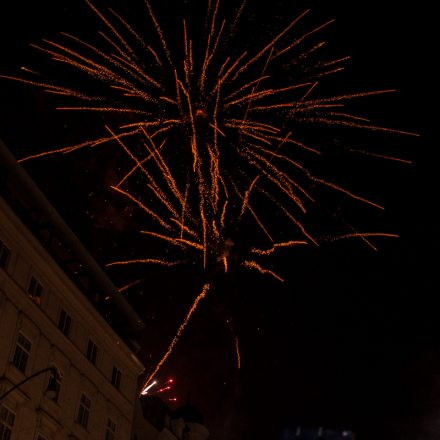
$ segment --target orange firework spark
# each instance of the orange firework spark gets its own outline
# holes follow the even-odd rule
[[[228,266],[227,257],[225,256],[223,256],[222,259],[224,266],[224,270],[226,274],[228,271]]]
[[[383,159],[399,162],[407,164],[412,164],[413,162],[409,160],[391,156],[388,155],[375,153],[362,150],[355,149],[349,148],[351,149],[347,149],[347,151],[364,155],[378,158]]]
[[[273,248],[271,248],[265,250],[254,248],[251,249],[250,252],[259,255],[270,255],[277,251],[276,250],[280,248],[284,248],[293,247],[299,245],[304,245],[309,244],[305,241],[287,241],[289,242],[274,243],[272,247]]]
[[[256,262],[252,260],[248,261],[248,259],[241,264],[245,267],[249,269],[253,269],[256,270],[262,274],[269,275],[273,277],[279,281],[284,282],[284,279],[274,272],[268,269],[263,268],[263,267]]]
[[[118,292],[121,293],[129,289],[134,286],[138,285],[143,280],[136,280],[118,289]]]
[[[236,354],[237,360],[237,368],[240,369],[241,367],[241,359],[239,347],[239,342],[237,337],[234,337],[235,345]]]
[[[322,241],[332,242],[340,240],[344,240],[352,238],[357,238],[361,239],[364,243],[374,251],[378,251],[378,249],[368,238],[375,237],[399,238],[399,235],[390,233],[377,232],[377,233],[373,232],[363,233],[356,231],[353,227],[349,225],[354,232],[335,236],[322,237],[321,240]]]
[[[210,287],[210,283],[206,283],[203,287],[201,292],[196,298],[193,303],[184,320],[180,326],[177,332],[168,348],[166,352],[161,359],[154,370],[150,375],[144,384],[142,390],[148,385],[155,376],[163,364],[172,352],[174,347],[178,341],[183,331],[192,315],[195,311],[199,303],[205,296]]]
[[[176,261],[168,261],[160,259],[154,259],[151,258],[147,259],[134,259],[130,260],[118,261],[113,262],[106,265],[107,267],[124,265],[139,264],[154,264],[166,266],[175,266],[181,263],[182,262]]]
[[[61,42],[46,40],[31,46],[57,64],[69,69],[81,78],[70,86],[60,86],[33,69],[22,67],[20,75],[1,75],[1,77],[39,88],[60,100],[57,110],[90,115],[96,113],[108,122],[99,136],[70,146],[56,148],[25,157],[22,161],[54,154],[69,154],[79,150],[100,145],[116,148],[124,154],[118,183],[111,186],[113,190],[147,215],[148,226],[138,232],[144,237],[161,241],[167,248],[171,245],[185,256],[174,261],[164,257],[123,259],[108,264],[109,267],[142,264],[161,265],[167,267],[188,263],[210,273],[218,270],[227,273],[233,264],[268,275],[282,282],[283,278],[251,258],[269,257],[280,249],[309,244],[319,246],[319,241],[306,229],[305,222],[311,206],[319,203],[319,187],[324,186],[370,207],[384,209],[381,205],[312,172],[304,156],[324,158],[319,148],[305,144],[301,137],[301,127],[307,123],[323,129],[328,126],[404,135],[416,135],[407,131],[380,126],[343,108],[354,100],[388,94],[395,90],[377,90],[319,96],[320,85],[332,74],[342,70],[346,56],[316,60],[326,41],[306,43],[331,24],[333,19],[300,33],[311,11],[304,10],[284,28],[260,47],[247,46],[250,39],[242,38],[236,45],[231,42],[248,0],[243,0],[234,14],[225,13],[222,0],[208,0],[204,38],[195,37],[193,19],[179,18],[172,36],[168,36],[151,2],[145,0],[146,11],[159,44],[155,46],[115,11],[102,12],[89,0],[84,0],[105,27],[105,31],[98,31],[99,43],[92,44],[70,34],[61,33]],[[148,380],[148,384],[169,356],[201,299],[206,295],[210,285],[205,283],[165,354]],[[236,258],[229,258],[236,240],[248,241],[252,228],[238,227],[247,220],[254,223],[262,233],[252,237],[254,244]],[[332,241],[357,237],[376,250],[367,238],[375,236],[397,237],[387,233],[360,233],[351,228],[351,232],[323,240]],[[349,149],[348,151],[403,163],[412,163],[392,155]],[[292,224],[289,239],[273,226],[279,216]],[[240,356],[236,339],[237,361],[240,369]],[[90,90],[100,90],[99,94],[91,95]]]

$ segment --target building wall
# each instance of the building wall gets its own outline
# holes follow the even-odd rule
[[[144,418],[142,410],[141,403],[138,398],[135,406],[133,424],[133,431],[132,429],[133,436],[133,440],[161,440],[161,432],[152,425],[149,421]],[[171,433],[169,440],[178,440]]]
[[[44,439],[106,439],[106,427],[109,417],[116,425],[116,439],[129,440],[137,391],[137,378],[143,367],[130,350],[94,308],[0,197],[0,241],[12,252],[6,268],[0,268],[0,394],[33,373],[52,365],[57,367],[62,375],[58,403],[44,395],[51,373],[46,373],[31,380],[0,402],[6,408],[15,415],[11,440],[27,439],[37,440],[39,435]],[[19,333],[23,334],[32,344],[28,361],[24,373],[17,368],[12,363]],[[77,421],[80,401],[82,393],[91,401],[90,414],[86,430]],[[28,295],[27,290],[32,276],[44,286],[39,304]],[[67,337],[58,327],[62,309],[71,316],[71,327]],[[99,347],[95,366],[86,357],[89,338]],[[121,380],[119,389],[112,385],[111,380],[114,365],[121,373]]]

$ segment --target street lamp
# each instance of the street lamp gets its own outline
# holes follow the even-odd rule
[[[49,371],[52,373],[50,378],[49,383],[45,391],[45,393],[48,397],[52,399],[56,396],[57,388],[56,378],[58,374],[57,368],[53,367],[48,367],[41,370],[37,372],[26,378],[11,388],[0,396],[0,402],[6,397],[13,391],[18,388],[22,385],[35,377],[40,375]]]

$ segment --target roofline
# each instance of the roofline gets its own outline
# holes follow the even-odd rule
[[[39,207],[42,212],[47,216],[47,219],[57,231],[59,236],[82,264],[85,270],[95,283],[100,288],[107,294],[127,319],[133,330],[139,330],[144,328],[145,324],[139,316],[121,294],[110,279],[51,204],[30,176],[18,162],[0,138],[0,167],[6,171],[7,181],[14,181],[14,187],[20,191],[21,195]]]

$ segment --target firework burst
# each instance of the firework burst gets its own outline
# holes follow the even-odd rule
[[[296,30],[308,21],[309,10],[303,11],[258,49],[243,43],[232,46],[231,41],[244,12],[246,0],[231,12],[218,0],[207,2],[206,20],[195,27],[190,16],[175,22],[175,36],[166,35],[151,3],[145,0],[146,17],[149,21],[149,36],[145,37],[113,9],[102,11],[89,1],[84,0],[102,23],[104,30],[99,32],[100,43],[90,43],[65,32],[59,41],[46,40],[32,46],[75,74],[73,84],[61,84],[47,80],[33,69],[23,68],[23,76],[2,76],[37,87],[63,99],[57,109],[61,111],[95,113],[111,117],[101,136],[77,144],[45,151],[22,159],[24,161],[54,154],[64,154],[104,145],[117,145],[126,158],[124,173],[111,189],[146,213],[148,229],[139,231],[141,235],[174,248],[174,260],[155,255],[110,262],[109,266],[144,264],[171,266],[197,263],[205,273],[228,272],[232,266],[257,271],[283,282],[282,277],[260,261],[281,249],[307,245],[318,246],[321,240],[332,241],[345,238],[359,238],[375,250],[370,238],[394,234],[353,231],[329,238],[316,236],[308,230],[305,220],[311,206],[315,204],[317,187],[327,187],[353,200],[376,209],[384,209],[380,204],[315,174],[301,159],[304,155],[319,156],[321,152],[315,146],[305,144],[298,136],[304,125],[347,127],[409,135],[405,132],[375,125],[367,119],[343,110],[348,102],[359,98],[389,93],[394,90],[376,90],[325,96],[318,96],[320,83],[341,70],[348,57],[315,60],[326,43],[321,41],[316,42],[316,36],[331,24],[331,20],[301,32]],[[242,220],[245,216],[261,233],[249,249],[234,251],[240,237]],[[206,281],[167,351],[148,380],[149,384],[170,353],[200,300],[206,295],[210,284]],[[275,215],[291,224],[287,240],[285,232],[270,229]],[[409,162],[389,155],[371,154],[386,159]],[[238,340],[234,340],[239,364]],[[370,154],[353,148],[350,152]]]

